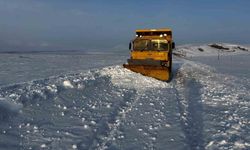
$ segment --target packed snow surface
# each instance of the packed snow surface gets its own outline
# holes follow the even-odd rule
[[[118,149],[188,149],[192,150],[209,149],[250,149],[250,86],[249,53],[245,50],[243,55],[226,55],[221,55],[219,59],[213,56],[204,58],[198,57],[194,59],[178,57],[174,57],[173,80],[169,83],[146,77],[123,68],[120,63],[122,55],[111,62],[108,56],[96,56],[103,64],[94,64],[94,69],[87,65],[83,67],[77,66],[84,62],[83,58],[88,58],[88,56],[77,56],[81,60],[67,61],[74,64],[74,68],[65,73],[65,69],[58,63],[59,70],[55,70],[58,74],[49,74],[45,72],[31,73],[36,77],[31,77],[29,82],[27,78],[19,79],[13,76],[17,74],[9,74],[7,69],[0,72],[8,74],[8,77],[1,75],[7,81],[1,81],[0,94],[0,149]],[[19,63],[23,61],[17,54],[8,54],[1,60],[13,67],[9,72],[17,72]],[[46,59],[54,57],[54,62],[59,62],[63,59],[72,59],[72,55],[58,55],[52,56],[48,55],[29,55],[29,62],[33,59]],[[89,56],[93,59],[86,59],[91,66],[95,56]],[[39,65],[24,62],[31,67],[39,67]],[[192,53],[193,46],[184,46]],[[210,48],[203,47],[204,51],[209,51]],[[7,62],[9,56],[13,62]],[[18,83],[13,83],[12,78]],[[46,68],[42,64],[41,68]],[[234,69],[235,65],[239,68]],[[230,63],[233,65],[224,65]]]

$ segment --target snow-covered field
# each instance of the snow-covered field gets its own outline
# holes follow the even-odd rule
[[[129,71],[121,66],[128,56],[106,55],[102,54],[94,55],[14,54],[0,54],[0,149],[135,149],[191,149],[250,149],[250,72],[249,68],[250,60],[250,52],[231,44],[221,44],[229,50],[212,48],[208,45],[196,46],[182,46],[177,48],[173,62],[174,78],[170,83],[163,82]]]

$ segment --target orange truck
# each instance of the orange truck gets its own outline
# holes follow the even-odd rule
[[[175,44],[172,39],[172,30],[168,28],[164,28],[162,29],[148,29],[136,30],[136,38],[132,40],[129,46],[130,51],[131,49],[130,55],[130,59],[128,59],[126,64],[123,64],[124,67],[130,70],[135,72],[140,73],[143,75],[155,78],[159,80],[166,81],[170,81],[172,77],[172,51],[175,47]]]

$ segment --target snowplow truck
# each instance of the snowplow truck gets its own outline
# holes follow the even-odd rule
[[[130,53],[130,59],[128,59],[126,64],[123,64],[124,67],[130,70],[143,75],[155,78],[159,80],[165,81],[169,82],[171,80],[172,76],[172,51],[175,47],[175,44],[172,39],[172,33],[171,29],[167,28],[163,28],[165,29],[150,29],[136,30],[136,38],[131,41],[129,45]]]

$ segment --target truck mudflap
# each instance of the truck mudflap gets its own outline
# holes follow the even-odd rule
[[[163,66],[157,66],[143,65],[127,64],[123,64],[124,67],[128,69],[137,73],[139,73],[143,75],[155,78],[159,80],[165,81],[169,82],[171,78],[171,69],[169,67]]]

